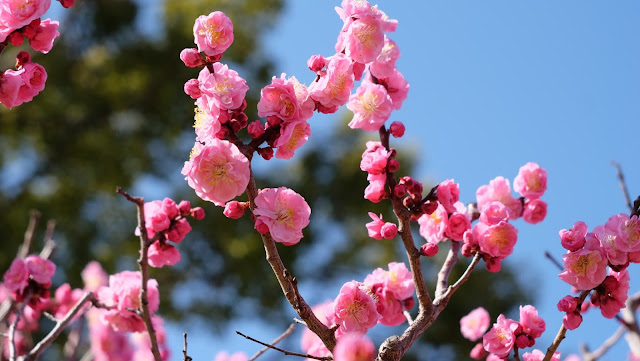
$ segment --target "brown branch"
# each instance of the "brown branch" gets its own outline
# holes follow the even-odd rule
[[[617,172],[617,177],[619,181],[619,184],[621,189],[627,206],[629,210],[629,212],[633,213],[634,211],[629,194],[628,189],[626,185],[623,173],[620,164],[614,161],[611,161],[611,164],[616,168]]]
[[[36,210],[31,210],[30,213],[29,222],[25,233],[23,242],[17,254],[16,258],[25,258],[29,253],[30,248],[33,242],[34,237],[37,224],[42,214]]]
[[[64,329],[74,318],[77,313],[81,310],[85,303],[89,302],[94,296],[92,292],[86,292],[84,295],[62,319],[58,321],[52,330],[25,355],[18,359],[21,361],[32,361],[39,357],[42,352],[56,339],[57,339]]]
[[[516,361],[520,361],[519,351],[518,347],[514,347],[514,360]]]
[[[145,222],[144,207],[144,199],[141,197],[132,197],[118,186],[115,191],[137,206],[137,210],[138,226],[140,242],[140,256],[137,262],[139,266],[141,274],[141,287],[139,296],[141,305],[139,312],[138,312],[144,321],[150,340],[152,353],[154,357],[155,361],[162,361],[158,345],[156,333],[152,323],[147,294],[147,285],[149,277],[148,266],[148,249],[150,245]]]
[[[187,353],[187,332],[183,333],[184,342],[183,345],[183,361],[192,361],[192,359]]]
[[[550,361],[559,346],[562,341],[566,336],[567,329],[565,328],[564,324],[562,324],[555,338],[552,343],[547,350],[543,361]],[[579,298],[578,307],[580,306],[587,296],[592,290],[585,290],[580,294]]]
[[[324,361],[328,361],[333,360],[333,357],[329,356],[324,357],[320,357],[312,355],[299,353],[285,350],[277,347],[258,340],[244,334],[238,331],[236,331],[237,334],[246,338],[247,339],[260,344],[267,347],[281,352],[286,355],[295,356],[314,359]]]
[[[563,265],[555,258],[553,256],[549,251],[545,251],[545,257],[551,261],[556,267],[560,269],[560,271],[563,271],[564,269]]]
[[[451,247],[438,275],[435,294],[435,298],[442,296],[447,289],[448,285],[448,280],[451,272],[455,265],[458,261],[458,253],[460,249],[460,243],[452,240],[451,243]]]
[[[582,354],[583,361],[595,361],[599,358],[603,356],[612,346],[616,344],[626,331],[626,326],[623,325],[619,327],[617,331],[606,340],[603,343],[598,349],[593,352],[589,352],[587,346],[583,344],[580,346]]]
[[[292,323],[285,332],[284,332],[278,337],[272,341],[270,345],[274,346],[284,339],[292,334],[295,329],[295,323]],[[253,361],[263,354],[269,349],[272,348],[267,346],[252,356],[248,361]]]

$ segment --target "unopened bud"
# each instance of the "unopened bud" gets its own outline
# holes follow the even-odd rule
[[[197,220],[202,220],[205,216],[205,211],[200,207],[195,207],[191,209],[191,216]]]
[[[191,214],[192,209],[189,201],[183,200],[177,206],[180,213],[183,217],[184,217]]]
[[[270,160],[273,156],[274,155],[274,151],[273,148],[269,147],[265,147],[263,148],[258,148],[257,151],[260,156],[266,160]]]
[[[9,36],[9,40],[12,45],[17,47],[18,46],[22,45],[23,41],[24,41],[24,37],[22,33],[18,31],[13,31]]]
[[[320,72],[324,67],[325,65],[325,58],[320,55],[313,55],[308,59],[307,64],[310,70],[316,73]]]
[[[252,139],[256,139],[263,135],[265,131],[264,126],[259,120],[255,120],[249,124],[247,130]]]
[[[24,51],[21,51],[17,54],[16,59],[16,68],[21,67],[30,62],[31,60],[30,54],[28,52]]]
[[[190,79],[185,83],[184,88],[184,92],[188,95],[193,99],[197,99],[201,97],[202,95],[201,89],[199,87],[199,81],[196,79]]]
[[[389,222],[387,222],[381,227],[381,231],[380,231],[383,238],[388,239],[392,239],[397,235],[398,231],[397,225],[393,223]]]
[[[397,184],[394,188],[394,195],[399,198],[403,197],[406,193],[406,188],[405,186],[401,184]]]
[[[396,138],[399,138],[403,136],[405,132],[405,127],[403,123],[398,121],[393,121],[395,122],[392,122],[389,128],[389,131],[392,136]]]
[[[436,243],[428,242],[422,246],[420,251],[422,256],[432,257],[436,255],[438,253],[439,249],[438,245]]]
[[[393,158],[389,160],[388,159],[387,168],[388,172],[391,173],[397,172],[400,166],[398,160],[394,158]]]
[[[226,217],[234,219],[238,219],[242,217],[245,211],[248,207],[248,203],[246,202],[231,201],[226,203],[223,213]]]
[[[205,62],[200,53],[196,48],[184,48],[180,54],[180,58],[186,66],[191,68],[195,67],[204,66]]]

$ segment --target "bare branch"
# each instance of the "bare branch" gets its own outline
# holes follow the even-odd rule
[[[15,336],[16,328],[20,320],[20,317],[24,311],[25,308],[29,302],[31,298],[31,291],[27,291],[23,301],[19,308],[15,313],[15,320],[11,324],[9,328],[9,332],[8,336],[9,340],[9,361],[16,361],[16,353]]]
[[[619,181],[619,184],[623,194],[626,204],[628,208],[631,213],[634,211],[629,194],[628,189],[626,185],[623,173],[620,164],[614,161],[611,161],[611,164],[616,168],[617,172],[617,177]]]
[[[458,256],[457,254],[460,249],[460,243],[452,240],[451,243],[451,247],[445,260],[438,274],[437,284],[435,294],[436,298],[441,296],[446,290],[448,286],[448,279],[453,268],[458,261]]]
[[[564,268],[560,262],[555,258],[553,256],[549,251],[545,251],[545,257],[551,261],[556,267],[560,269],[560,271],[564,270]]]
[[[295,329],[295,323],[291,323],[288,329],[270,343],[273,346],[277,344],[284,339],[292,334]],[[248,361],[253,361],[266,352],[271,347],[265,347],[252,356]]]
[[[585,345],[581,345],[581,350],[583,358],[583,361],[595,361],[599,358],[603,356],[612,346],[616,344],[626,331],[626,326],[623,325],[619,327],[617,331],[606,340],[598,349],[591,353]]]
[[[34,237],[37,224],[42,214],[36,210],[32,210],[30,213],[29,222],[25,233],[23,242],[17,254],[16,258],[25,258],[29,253],[30,248],[33,242]]]
[[[187,334],[185,331],[183,334],[184,341],[183,348],[183,361],[192,361],[192,359],[187,353]]]
[[[324,357],[320,357],[312,355],[288,351],[266,343],[253,338],[242,333],[238,331],[236,331],[237,334],[246,338],[247,339],[260,344],[267,347],[281,352],[286,355],[295,356],[314,359],[324,361],[329,361],[334,359],[330,356]]]
[[[405,317],[406,318],[409,325],[411,325],[413,323],[413,319],[409,311],[405,310],[404,309],[403,313]]]
[[[550,361],[552,356],[556,351],[562,341],[566,337],[566,333],[567,329],[564,326],[564,324],[562,324],[554,340],[547,350],[543,361]],[[592,290],[586,290],[581,293],[579,297],[578,309],[582,303],[591,291]]]

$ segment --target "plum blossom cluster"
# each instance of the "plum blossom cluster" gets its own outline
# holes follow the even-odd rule
[[[413,298],[415,287],[411,273],[404,263],[391,262],[387,271],[379,267],[366,277],[364,282],[352,281],[346,283],[342,286],[338,295],[334,300],[314,307],[313,312],[326,326],[337,327],[335,335],[338,342],[333,355],[336,360],[340,359],[337,355],[343,352],[360,353],[364,354],[362,360],[369,360],[373,358],[374,348],[370,340],[364,336],[368,330],[378,324],[390,326],[397,326],[407,321],[404,311],[412,308],[415,302]],[[318,337],[306,328],[302,337],[301,346],[304,352],[315,356],[322,357],[332,355]],[[350,360],[355,358],[344,358]]]
[[[302,231],[309,223],[311,209],[303,197],[294,191],[284,187],[278,188],[268,188],[260,190],[255,200],[256,208],[253,212],[255,220],[255,229],[262,234],[269,232],[275,241],[288,245],[293,245],[298,243],[303,236]]]
[[[181,255],[177,248],[168,242],[180,243],[192,229],[186,217],[192,217],[198,220],[203,219],[205,215],[204,210],[200,207],[191,207],[190,202],[182,200],[178,205],[171,198],[166,198],[161,201],[160,200],[144,203],[145,220],[147,235],[149,239],[156,239],[148,248],[148,262],[151,267],[162,267],[166,265],[173,266],[181,260]],[[136,229],[136,234],[139,235],[139,229]]]
[[[469,256],[480,253],[484,259],[487,270],[494,272],[500,271],[502,261],[512,253],[517,240],[518,229],[509,222],[522,217],[526,222],[534,224],[541,222],[546,216],[547,204],[539,198],[546,191],[547,177],[547,172],[537,164],[530,162],[521,167],[518,174],[514,180],[514,189],[521,194],[520,198],[512,197],[509,180],[502,177],[496,177],[487,185],[480,186],[476,192],[477,206],[479,213],[479,222],[470,230],[464,233],[462,251],[464,256]]]
[[[18,302],[22,302],[26,300],[32,308],[36,309],[48,300],[50,296],[51,279],[55,272],[56,267],[54,263],[37,255],[29,255],[25,259],[19,258],[14,259],[10,267],[5,273],[3,278],[4,286],[10,293],[13,299]]]
[[[54,40],[59,36],[58,28],[60,22],[49,19],[41,20],[41,17],[50,9],[51,0],[23,0],[19,1],[5,1],[0,8],[0,54],[10,44],[14,46],[21,46],[26,38],[32,49],[45,54],[52,49]],[[20,52],[15,70],[11,69],[0,72],[0,103],[9,108],[31,101],[33,97],[44,89],[47,73],[41,65],[30,61],[30,55],[26,52]],[[63,7],[67,8],[73,6],[74,0],[59,0]]]
[[[583,303],[576,297],[566,296],[559,301],[557,306],[560,311],[566,313],[563,319],[563,323],[566,328],[571,330],[577,328],[581,323],[583,314],[590,306],[599,307],[602,315],[607,318],[614,318],[621,309],[625,307],[629,289],[629,275],[627,268],[630,263],[640,263],[640,221],[637,215],[618,214],[610,217],[605,224],[594,227],[592,231],[588,233],[588,227],[583,221],[576,222],[573,227],[568,230],[564,229],[559,232],[562,246],[568,251],[563,257],[564,268],[559,277],[579,291],[593,291],[589,300]]]

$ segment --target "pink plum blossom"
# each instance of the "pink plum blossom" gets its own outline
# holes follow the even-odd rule
[[[383,145],[379,142],[369,141],[365,143],[367,148],[363,153],[360,165],[360,169],[367,172],[371,174],[381,174],[386,173],[387,163],[390,154]]]
[[[538,311],[534,306],[530,305],[526,305],[524,306],[520,306],[520,324],[522,325],[523,331],[533,338],[539,338],[545,330],[546,326],[545,322],[542,318],[538,316]]]
[[[305,326],[301,339],[301,348],[303,352],[319,357],[329,356],[331,353],[326,347],[322,341],[317,335],[307,328]],[[327,326],[331,326],[331,323],[326,315],[333,314],[333,304],[331,300],[313,307],[312,310],[321,323]]]
[[[0,102],[8,108],[10,109],[22,103],[22,101],[18,101],[18,92],[23,83],[21,75],[25,70],[20,69],[19,71],[15,71],[10,69],[4,72],[0,77]]]
[[[3,278],[4,286],[9,290],[14,291],[18,293],[22,293],[25,287],[27,287],[29,279],[29,270],[27,265],[25,261],[21,258],[17,258],[12,261],[10,268],[5,272]]]
[[[388,326],[397,326],[407,321],[403,311],[403,303],[395,297],[390,291],[385,289],[382,285],[378,284],[371,288],[375,295],[376,305],[376,309],[380,316],[379,323]]]
[[[114,331],[108,324],[104,324],[100,322],[96,322],[89,325],[89,335],[91,347],[91,352],[95,361],[132,361],[134,352],[125,333]]]
[[[203,200],[210,201],[219,206],[224,206],[225,203],[242,194],[248,185],[250,172],[248,160],[235,145],[227,141],[215,139],[211,139],[210,143],[201,147],[195,146],[190,160],[186,162],[181,174],[186,176],[188,183]]]
[[[606,291],[602,293],[598,292],[599,296],[599,305],[602,315],[606,318],[612,319],[619,313],[621,309],[625,307],[625,303],[628,297],[628,292],[630,288],[629,281],[630,279],[629,274],[627,269],[620,272],[611,271],[609,276],[604,280],[603,285]]]
[[[275,241],[288,245],[293,245],[299,242],[303,236],[302,231],[309,223],[309,219],[311,211],[309,206],[302,196],[290,189],[283,187],[278,188],[269,188],[260,190],[255,200],[256,206],[254,213],[257,219],[264,223],[268,228],[271,235]]]
[[[626,214],[619,214],[610,217],[604,225],[606,232],[615,236],[615,246],[621,250],[627,252],[636,252],[640,251],[640,218],[636,215],[630,217]]]
[[[476,341],[482,337],[489,327],[490,323],[490,318],[489,314],[486,309],[482,307],[478,307],[465,316],[460,319],[460,328],[462,335],[466,338],[471,341]]]
[[[457,210],[451,214],[448,219],[448,223],[445,232],[446,237],[456,241],[462,241],[465,232],[471,229],[471,222],[470,217],[466,211],[466,207],[461,202],[457,202],[454,208]]]
[[[625,265],[628,261],[627,253],[617,247],[616,242],[616,234],[609,233],[603,225],[599,225],[594,228],[592,232],[588,233],[585,238],[587,242],[591,239],[591,240],[599,242],[602,249],[611,265]]]
[[[212,139],[216,138],[216,134],[220,131],[222,114],[220,108],[214,104],[210,97],[206,96],[197,97],[195,104],[196,105],[194,119],[195,120],[194,125],[197,141],[207,143]]]
[[[478,209],[482,212],[494,201],[502,202],[507,209],[509,214],[509,219],[513,220],[519,218],[522,212],[522,205],[519,199],[512,197],[509,180],[499,176],[490,181],[489,185],[484,185],[478,188],[476,194]]]
[[[261,91],[260,99],[257,106],[258,110],[258,115],[261,117],[276,116],[286,123],[301,120],[305,120],[311,117],[315,106],[314,105],[313,99],[309,98],[308,93],[305,86],[299,83],[295,77],[287,79],[285,74],[282,74],[280,78],[273,77],[272,84],[265,86]]]
[[[275,157],[279,159],[290,159],[294,154],[295,150],[299,148],[306,143],[311,134],[311,128],[308,122],[304,120],[300,120],[295,122],[284,124],[281,129],[280,135],[274,145],[276,149]]]
[[[108,285],[108,276],[101,266],[99,262],[95,261],[90,261],[85,267],[81,273],[81,276],[85,286],[84,289],[88,291],[94,292],[98,290],[100,287]]]
[[[563,317],[563,323],[564,327],[568,330],[573,330],[579,327],[583,319],[581,313],[577,313],[573,312],[575,313],[566,313]]]
[[[479,360],[485,359],[488,355],[488,353],[484,348],[482,344],[483,343],[477,343],[470,352],[470,356],[472,359]]]
[[[504,205],[502,202],[496,201],[492,201],[485,206],[484,211],[481,212],[480,217],[480,222],[484,223],[488,225],[493,225],[498,223],[501,221],[507,221],[509,217],[508,209]]]
[[[400,52],[398,47],[396,43],[385,35],[384,44],[380,54],[376,60],[370,64],[369,71],[377,78],[386,78],[392,76],[395,70],[395,65],[396,61],[400,56]]]
[[[525,222],[533,224],[537,224],[545,219],[547,212],[547,203],[540,199],[530,199],[525,203],[524,210],[522,215]]]
[[[57,319],[61,319],[65,317],[69,311],[73,308],[82,297],[84,293],[82,289],[73,289],[67,282],[56,289],[54,296],[55,302],[55,306],[53,314]],[[79,317],[80,313],[77,313],[75,318]]]
[[[354,116],[348,125],[353,129],[362,129],[366,131],[372,131],[377,132],[384,124],[391,114],[392,108],[392,101],[385,88],[381,85],[363,81],[363,82],[357,90],[355,94],[351,95],[347,104],[347,108],[353,112]]]
[[[371,328],[376,325],[380,317],[376,309],[375,303],[373,299],[370,295],[370,289],[362,283],[355,281],[350,281],[343,285],[337,297],[333,303],[333,310],[335,321],[340,326],[337,332],[341,334],[352,332],[360,333],[364,334]]]
[[[349,21],[347,29],[340,34],[335,48],[337,53],[344,51],[347,57],[353,59],[353,61],[365,64],[376,60],[380,54],[384,45],[384,33],[380,19],[373,16],[363,16],[353,20]]]
[[[381,240],[382,238],[381,230],[385,223],[382,218],[382,214],[379,216],[374,213],[370,212],[367,214],[371,217],[372,221],[366,224],[366,229],[367,227],[369,237],[373,238],[377,240]]]
[[[51,261],[47,259],[44,259],[37,255],[30,255],[25,258],[25,262],[29,271],[30,277],[32,279],[36,282],[45,285],[50,283],[53,276],[55,272],[56,268],[55,264]]]
[[[194,48],[184,48],[180,54],[180,58],[186,66],[191,68],[204,65],[204,61],[198,50]]]
[[[604,280],[607,275],[606,269],[608,262],[606,257],[599,243],[596,239],[592,238],[587,240],[583,249],[568,253],[563,256],[564,269],[559,275],[560,279],[575,287],[579,290],[589,290],[599,285]]]
[[[32,21],[39,18],[46,13],[50,6],[52,0],[34,0],[30,1],[16,0],[12,0],[8,1],[4,1],[0,7],[0,43],[5,40],[7,35],[13,31],[27,25]]]
[[[503,358],[507,356],[513,348],[515,343],[515,336],[511,326],[515,321],[507,319],[501,314],[489,332],[486,333],[483,337],[483,345],[486,351]]]
[[[148,251],[148,262],[150,267],[160,268],[166,265],[173,266],[181,260],[181,255],[177,248],[170,244],[159,240],[149,246]]]
[[[537,349],[535,349],[530,352],[524,353],[522,357],[524,361],[543,361],[545,356],[545,353]],[[560,361],[560,354],[559,352],[555,352],[551,358],[550,361]]]
[[[491,256],[491,257],[504,258],[512,253],[517,240],[518,230],[508,222],[503,221],[489,226],[479,222],[472,230],[474,237],[477,241],[481,251]]]
[[[458,183],[455,183],[452,179],[448,179],[438,184],[436,193],[438,201],[445,209],[448,213],[452,213],[456,211],[454,204],[459,201],[459,196],[460,192]]]
[[[368,337],[358,334],[350,333],[345,335],[339,339],[333,351],[334,361],[373,361],[376,353],[376,350],[372,341]]]
[[[419,232],[421,236],[425,238],[428,242],[437,243],[445,240],[445,232],[448,227],[448,216],[443,204],[438,204],[437,209],[429,215],[423,214],[418,220],[420,227]]]
[[[246,84],[246,80],[240,77],[236,71],[229,69],[227,65],[218,62],[213,64],[214,73],[211,73],[208,68],[204,68],[199,72],[198,80],[202,93],[210,97],[214,104],[221,109],[232,110],[240,108],[242,106],[246,93],[249,88]]]
[[[22,68],[24,72],[21,72],[22,84],[18,91],[17,100],[18,104],[31,101],[33,98],[45,88],[45,83],[47,79],[47,74],[43,66],[32,62],[25,63]]]
[[[404,101],[407,97],[410,86],[404,77],[399,71],[395,70],[389,77],[383,78],[378,79],[379,83],[384,85],[387,90],[387,93],[391,99],[393,105],[393,109],[398,110],[401,108]]]
[[[151,350],[151,344],[148,332],[140,332],[138,333],[131,333],[131,339],[132,343],[135,347],[135,351],[133,361],[156,361]],[[152,318],[152,323],[154,327],[159,351],[162,361],[169,361],[170,351],[167,345],[166,331],[164,325],[164,320],[155,314]]]
[[[215,11],[206,16],[202,15],[197,18],[194,25],[193,31],[198,51],[203,52],[209,56],[215,56],[221,54],[228,49],[234,40],[233,29],[233,23],[222,11]]]
[[[316,102],[327,108],[344,105],[349,99],[350,93],[354,86],[354,77],[352,61],[343,54],[339,53],[330,58],[325,72],[321,75],[319,79],[311,84],[308,90],[311,98]]]
[[[29,40],[30,46],[35,50],[46,54],[52,49],[54,40],[60,35],[59,30],[58,32],[59,22],[57,21],[53,21],[50,19],[46,19],[41,21],[39,27],[36,28],[36,35]]]
[[[387,178],[386,174],[368,174],[367,179],[370,183],[365,189],[364,198],[374,203],[380,202],[385,196],[385,192],[386,178]]]
[[[580,249],[584,246],[585,242],[585,236],[588,231],[588,226],[583,222],[579,221],[574,223],[574,226],[568,230],[564,229],[559,232],[559,235],[561,239],[561,243],[564,248],[570,251],[576,251]]]
[[[413,278],[411,273],[407,268],[405,264],[401,262],[392,262],[388,264],[389,270],[388,276],[383,283],[386,289],[392,292],[395,297],[399,300],[404,300],[413,296],[415,289]]]
[[[537,164],[532,162],[529,162],[520,168],[518,174],[514,180],[514,190],[519,193],[524,197],[531,199],[536,199],[543,195],[547,187],[547,172]]]

